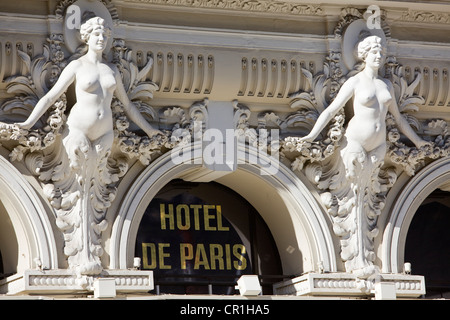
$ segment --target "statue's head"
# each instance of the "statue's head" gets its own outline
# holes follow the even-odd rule
[[[111,34],[111,30],[106,24],[104,20],[100,17],[93,17],[81,25],[80,32],[81,39],[90,46],[94,45],[98,46],[100,44],[104,44],[103,49],[106,45],[106,43]],[[94,37],[95,42],[90,39]]]
[[[380,37],[373,35],[375,36],[369,36],[365,38],[358,44],[357,51],[357,55],[359,59],[367,63],[371,63],[375,62],[380,65],[384,60],[385,55],[386,51],[384,46],[383,41]]]

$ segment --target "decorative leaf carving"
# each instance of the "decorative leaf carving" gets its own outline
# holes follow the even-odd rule
[[[399,167],[411,175],[428,161],[448,154],[449,143],[446,121],[433,121],[423,124],[409,113],[418,109],[425,99],[415,94],[415,89],[421,78],[419,73],[412,83],[408,84],[402,73],[402,67],[390,62],[387,74],[391,77],[400,111],[416,131],[422,131],[433,143],[418,149],[404,144],[392,116],[388,113],[387,122],[387,140],[388,150],[386,156],[396,167],[383,166],[383,159],[378,159],[376,155],[364,154],[346,154],[340,144],[345,142],[342,138],[344,134],[344,114],[339,114],[326,131],[326,135],[313,142],[307,142],[294,135],[284,139],[281,148],[282,154],[291,161],[291,168],[302,173],[315,185],[323,203],[332,219],[334,232],[340,238],[342,259],[348,272],[354,272],[363,279],[377,270],[373,264],[375,257],[373,242],[378,233],[377,218],[382,212],[386,195],[396,180]],[[285,124],[296,125],[307,133],[312,129],[315,121],[328,104],[343,81],[359,71],[359,66],[350,71],[348,75],[342,77],[339,67],[339,56],[330,54],[323,71],[315,75],[303,68],[302,72],[309,84],[310,91],[301,91],[291,95],[291,107],[298,108],[298,112],[289,116]],[[351,162],[354,167],[354,173],[347,170],[346,162]]]

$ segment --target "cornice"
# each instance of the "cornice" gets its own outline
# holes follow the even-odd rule
[[[398,1],[372,1],[356,0],[343,2],[341,1],[330,0],[326,2],[312,0],[307,2],[295,0],[273,1],[275,0],[118,0],[113,2],[127,6],[151,6],[161,8],[166,8],[172,10],[203,10],[224,12],[236,14],[243,14],[250,13],[270,15],[295,16],[308,16],[325,17],[331,15],[338,15],[342,8],[351,7],[363,9],[373,4],[377,5],[386,13],[386,17],[390,20],[405,22],[442,24],[450,24],[450,1],[440,2],[434,2]]]
[[[236,11],[265,13],[295,15],[323,15],[324,11],[320,4],[307,4],[294,1],[253,0],[124,0],[123,3],[133,3],[148,4],[184,8],[207,9],[230,10]]]
[[[426,23],[439,24],[450,24],[450,13],[442,12],[435,12],[419,10],[409,10],[401,15],[398,20],[406,22]]]

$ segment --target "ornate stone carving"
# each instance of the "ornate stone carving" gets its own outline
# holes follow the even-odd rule
[[[395,67],[386,74],[391,77],[391,81],[378,75],[378,71],[381,66],[381,57],[384,52],[380,37],[370,37],[359,46],[361,54],[365,57],[365,65],[362,71],[352,71],[344,78],[332,77],[328,68],[324,66],[324,71],[313,76],[308,70],[303,70],[310,82],[311,91],[297,93],[291,96],[291,106],[300,109],[296,118],[302,117],[304,128],[311,128],[311,124],[307,125],[305,119],[313,119],[315,123],[310,134],[303,138],[293,137],[285,138],[282,145],[282,153],[288,158],[293,159],[291,165],[294,170],[301,170],[318,188],[323,203],[332,218],[334,232],[341,240],[341,257],[345,264],[346,271],[365,279],[377,271],[374,263],[373,241],[377,233],[377,218],[384,206],[384,197],[395,181],[398,173],[395,167],[384,166],[384,159],[389,159],[395,164],[402,164],[402,169],[412,174],[424,163],[425,159],[433,159],[447,153],[448,145],[445,122],[430,122],[428,127],[441,127],[438,134],[429,130],[428,142],[421,139],[413,129],[423,131],[418,120],[405,113],[424,100],[413,93],[420,77],[408,85],[401,73],[401,67]],[[353,110],[354,114],[344,131],[344,116],[343,107],[350,97],[354,98]],[[329,105],[327,96],[330,91],[332,79],[337,94]],[[406,146],[406,142],[400,139],[399,128],[417,147]],[[436,138],[432,142],[431,134]],[[318,136],[322,137],[315,141]]]
[[[352,22],[357,22],[356,27],[366,26],[364,20],[359,21],[363,14],[358,11],[346,10],[341,25],[343,41],[351,45],[342,53],[334,48],[325,59],[322,71],[314,74],[313,67],[300,65],[300,71],[307,83],[301,90],[290,94],[290,107],[298,111],[285,115],[272,110],[253,115],[248,107],[235,102],[235,124],[239,131],[238,140],[254,146],[258,145],[258,128],[270,127],[279,128],[283,137],[280,150],[282,157],[290,161],[291,168],[304,174],[316,187],[321,197],[322,203],[333,221],[333,230],[340,240],[342,257],[346,271],[364,279],[379,271],[375,263],[374,240],[378,233],[377,220],[383,210],[386,196],[401,172],[412,175],[430,161],[448,155],[449,143],[447,124],[444,120],[419,120],[413,113],[431,97],[418,95],[417,87],[422,86],[422,73],[417,69],[414,75],[405,75],[404,67],[398,64],[394,56],[388,56],[384,65],[379,58],[374,59],[372,78],[361,79],[367,70],[367,64],[354,58],[343,60],[344,54],[353,54],[353,46],[357,42],[346,34]],[[263,74],[270,70],[268,61],[244,58],[242,62],[242,77],[238,96],[258,94],[254,88],[266,88],[264,77],[256,77],[253,73]],[[368,88],[378,89],[384,99],[373,96],[375,106],[381,106],[381,112],[374,119],[366,115],[359,121],[351,115],[357,112],[358,106],[369,108],[357,98]],[[357,78],[364,90],[348,90],[357,102],[350,111],[343,101],[325,121],[323,114],[329,112],[331,106],[336,106],[341,91]],[[366,142],[359,144],[358,152],[352,153],[353,141],[349,147],[349,136],[356,140],[364,135],[369,125],[357,125],[370,118],[378,124],[380,130],[369,134]],[[385,54],[384,40],[389,38],[383,34],[375,46],[380,53]],[[299,138],[314,129],[317,138]],[[371,140],[377,134],[381,135],[376,146],[369,147]],[[388,33],[389,29],[383,20],[382,28],[374,33]],[[346,117],[352,119],[346,126]],[[352,12],[356,14],[347,18]],[[366,37],[371,34],[362,33]],[[377,72],[384,67],[383,72]],[[290,81],[296,80],[290,76]]]
[[[359,156],[348,156],[349,127],[345,127],[345,113],[342,107],[327,122],[322,119],[352,80],[362,73],[360,68],[345,69],[342,60],[345,55],[338,51],[330,51],[321,72],[315,73],[313,61],[305,64],[294,59],[282,58],[243,58],[240,90],[238,96],[258,95],[263,98],[277,97],[284,98],[297,83],[296,73],[300,71],[307,83],[307,91],[301,90],[290,95],[290,106],[293,112],[286,115],[271,110],[255,114],[251,122],[252,113],[249,108],[234,101],[234,122],[239,142],[272,151],[271,141],[263,138],[259,129],[278,128],[286,138],[282,140],[281,154],[291,162],[291,169],[303,172],[321,194],[322,203],[332,218],[334,231],[341,239],[341,255],[347,270],[365,278],[374,272],[373,240],[377,233],[377,217],[382,211],[385,197],[401,170],[412,175],[429,160],[448,155],[450,144],[446,122],[438,119],[425,121],[413,117],[416,105],[424,103],[424,98],[416,94],[415,90],[422,78],[420,72],[415,73],[412,81],[408,83],[404,68],[396,63],[395,57],[388,57],[385,74],[392,84],[392,91],[380,90],[385,97],[381,104],[395,101],[402,116],[389,114],[379,116],[383,138],[379,142],[379,152],[360,151]],[[194,125],[199,121],[204,123],[208,120],[207,99],[196,102],[187,110],[178,106],[161,107],[157,112],[149,103],[153,93],[160,89],[156,83],[145,79],[153,67],[153,53],[138,55],[136,64],[132,60],[132,55],[122,39],[114,39],[112,46],[112,64],[107,65],[116,75],[120,73],[120,81],[123,85],[123,93],[112,97],[106,105],[111,108],[111,130],[107,130],[108,139],[95,142],[87,138],[85,145],[68,133],[67,114],[71,117],[74,108],[62,92],[41,117],[35,117],[36,126],[3,124],[0,129],[0,140],[11,149],[10,158],[14,161],[23,161],[42,183],[43,189],[55,211],[56,220],[65,237],[65,252],[69,258],[69,267],[81,274],[97,273],[101,271],[100,257],[102,252],[101,233],[106,226],[105,213],[115,196],[115,188],[133,160],[147,165],[162,153],[178,145],[190,143],[200,128]],[[32,57],[32,48],[17,51],[24,67],[24,73],[6,79],[8,93],[16,95],[0,106],[0,119],[10,124],[27,120],[44,96],[64,78],[63,73],[70,72],[69,64],[85,57],[86,49],[81,47],[66,59],[62,49],[65,39],[62,34],[51,34],[42,56]],[[212,56],[177,54],[157,52],[154,64],[160,64],[159,77],[166,79],[161,89],[172,92],[207,94],[211,91],[215,60]],[[336,37],[343,37],[350,23],[362,18],[362,12],[351,8],[343,11],[343,19],[334,32]],[[431,144],[418,148],[412,145],[401,134],[406,127],[412,128]],[[152,135],[147,123],[159,122],[161,134],[150,137],[140,134],[140,128]],[[314,129],[320,138],[314,141],[298,137]],[[436,71],[423,68],[423,78],[436,76]],[[125,115],[131,109],[140,111],[135,115],[141,120]],[[67,0],[60,3],[61,11],[75,1]],[[378,83],[387,86],[389,82],[372,74]],[[257,11],[255,6],[241,9]],[[366,128],[355,127],[363,134]],[[315,129],[319,126],[325,128],[324,132]],[[416,143],[422,144],[421,139],[414,138]],[[185,70],[188,74],[173,71]]]
[[[352,23],[359,20],[365,19],[368,14],[371,15],[366,10],[366,8],[362,9],[358,9],[354,7],[345,7],[341,11],[340,19],[334,30],[334,34],[336,38],[342,38],[343,34],[346,32],[346,28]],[[386,37],[390,37],[390,29],[386,22],[386,13],[380,9],[380,20],[381,26],[380,26],[383,30],[383,32]],[[363,20],[365,24],[366,21]]]
[[[80,1],[79,0],[60,0],[57,5],[55,12],[55,16],[59,19],[63,19],[65,15],[66,9],[72,4],[73,4]],[[119,19],[118,15],[117,10],[110,0],[99,0],[99,1],[104,7],[104,8],[108,10],[110,14],[112,19],[117,22]]]
[[[291,101],[290,106],[294,109],[300,109],[297,113],[293,114],[288,117],[290,123],[294,122],[308,131],[312,129],[319,116],[329,104],[326,91],[330,91],[330,94],[334,94],[332,89],[336,90],[339,85],[335,75],[340,74],[340,69],[330,68],[326,62],[322,71],[314,75],[309,70],[302,68],[301,70],[308,80],[310,90],[306,92],[302,91],[290,95]],[[328,132],[316,141],[303,143],[301,138],[296,136],[290,136],[285,139],[282,146],[284,154],[290,153],[303,155],[294,159],[291,165],[293,170],[302,170],[306,161],[314,163],[315,170],[308,170],[309,173],[315,172],[317,173],[321,172],[319,163],[328,159],[335,151],[344,133],[343,127],[345,118],[342,110],[332,119]],[[318,182],[319,176],[314,177],[309,175],[312,180]]]
[[[415,22],[422,22],[433,23],[446,24],[450,23],[450,16],[448,13],[440,12],[421,11],[413,10],[407,10],[409,11],[403,13],[400,18],[400,20],[404,21]]]
[[[234,112],[234,121],[236,133],[237,138],[238,142],[245,144],[246,143],[253,146],[257,146],[258,136],[256,129],[250,127],[249,118],[250,120],[251,112],[249,108],[241,104],[239,104],[237,100],[233,100]]]
[[[182,94],[193,94],[197,95],[206,94],[211,94],[214,81],[215,62],[213,56],[200,54],[196,55],[192,54],[184,54],[180,52],[176,55],[171,52],[166,53],[160,52],[149,52],[150,56],[155,56],[155,63],[152,74],[153,81],[158,84],[160,92]]]
[[[368,296],[375,295],[375,286],[380,283],[390,284],[395,286],[396,296],[400,298],[405,298],[418,297],[425,294],[425,282],[423,276],[415,276],[399,274],[383,274],[367,279],[361,279],[351,274],[327,274],[309,273],[298,277],[278,283],[274,285],[274,290],[276,294],[293,295],[333,296],[331,295],[342,294],[349,296],[359,296],[364,295]]]
[[[74,293],[86,291],[95,291],[95,281],[99,278],[114,279],[116,291],[121,293],[134,292],[139,292],[144,293],[154,289],[152,271],[134,270],[105,270],[98,276],[84,275],[80,277],[75,276],[70,270],[53,270],[49,271],[43,270],[25,270],[23,277],[17,280],[15,287],[12,291],[16,290],[19,294],[22,290],[29,293],[41,293],[45,292],[52,293],[56,292],[61,293]]]
[[[323,13],[323,9],[317,5],[307,5],[285,1],[255,0],[228,0],[222,1],[200,0],[138,0],[142,2],[160,5],[185,6],[199,8],[222,9],[247,11],[256,12],[260,12],[283,13],[299,15],[319,15]]]
[[[44,44],[44,54],[31,59],[29,55],[22,51],[17,51],[25,67],[24,75],[12,76],[6,79],[7,87],[8,92],[16,96],[2,104],[0,112],[1,120],[18,121],[22,120],[29,115],[39,100],[48,92],[50,84],[54,81],[54,77],[59,73],[59,60],[55,58],[55,50],[51,50],[51,46]],[[13,139],[19,143],[11,152],[10,157],[12,161],[19,160],[23,160],[25,153],[39,151],[51,146],[55,141],[57,136],[60,132],[62,125],[65,120],[64,112],[66,107],[66,100],[65,95],[61,95],[57,101],[50,108],[44,118],[38,119],[35,130],[26,130],[10,125],[3,125],[0,131],[2,139]]]
[[[418,110],[417,106],[425,103],[425,98],[417,95],[413,92],[419,84],[422,77],[421,73],[417,73],[415,79],[409,85],[406,80],[404,73],[404,68],[396,63],[391,63],[388,67],[388,72],[386,72],[394,86],[395,95],[397,98],[399,110],[404,116],[412,127],[430,142],[430,148],[422,149],[418,149],[410,146],[402,139],[394,120],[389,113],[386,120],[387,126],[387,142],[388,148],[387,155],[388,159],[400,167],[409,175],[413,175],[426,164],[426,161],[432,160],[449,155],[450,140],[447,122],[440,119],[428,119],[421,122],[414,116],[414,112]]]
[[[108,31],[101,18],[96,17],[87,21],[82,27],[82,36],[87,40],[88,50],[83,56],[76,52],[68,64],[60,53],[61,37],[51,36],[51,51],[46,45],[44,55],[32,59],[24,52],[19,53],[27,69],[27,75],[8,78],[8,90],[18,96],[2,105],[2,117],[14,121],[26,120],[13,125],[2,124],[1,138],[18,142],[10,154],[11,160],[24,160],[26,165],[38,176],[43,185],[43,190],[55,210],[56,224],[63,231],[65,243],[64,251],[68,258],[69,268],[79,274],[99,274],[102,269],[100,258],[102,254],[101,233],[106,227],[105,213],[115,196],[115,185],[127,169],[127,158],[137,158],[146,165],[169,139],[150,125],[144,117],[147,113],[150,120],[154,120],[155,112],[141,99],[149,99],[157,86],[150,82],[143,81],[152,64],[151,59],[141,71],[132,63],[125,48],[123,56],[116,55],[116,64],[106,63],[102,57]],[[76,102],[71,108],[66,122],[65,110],[67,103],[64,92],[76,78]],[[143,137],[131,131],[129,119],[150,137]]]

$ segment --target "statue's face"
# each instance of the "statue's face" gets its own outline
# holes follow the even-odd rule
[[[98,27],[94,28],[90,34],[89,39],[87,43],[90,49],[92,49],[98,51],[102,51],[105,49],[107,42],[108,38],[106,30],[101,26],[96,26]]]
[[[384,56],[382,48],[380,45],[373,45],[369,51],[365,59],[365,62],[367,66],[369,66],[377,68],[381,67],[384,62]]]

